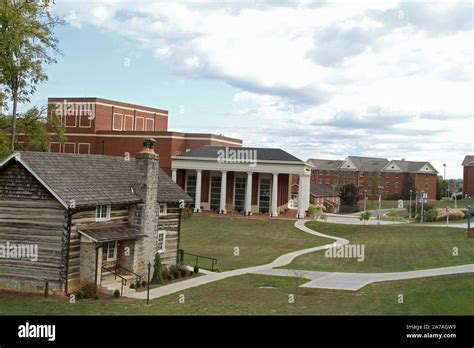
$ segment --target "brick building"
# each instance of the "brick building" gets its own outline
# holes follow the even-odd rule
[[[377,194],[377,187],[380,185],[384,187],[384,198],[388,198],[403,194],[403,193],[411,177],[415,182],[416,188],[419,192],[423,191],[427,193],[429,199],[436,199],[436,194],[437,170],[428,162],[420,162],[401,160],[394,160],[390,161],[384,158],[349,156],[344,160],[335,160],[313,159],[307,161],[312,166],[311,181],[317,183],[330,185],[335,188],[338,188],[345,184],[353,184],[358,188],[360,197],[364,197],[365,191],[370,198],[375,198]]]
[[[463,169],[463,194],[466,195],[466,194],[470,196],[474,195],[474,155],[466,155],[463,162],[462,161]]]
[[[115,101],[95,97],[93,98],[48,98],[48,117],[54,116],[59,117],[65,126],[66,140],[62,145],[55,139],[53,132],[50,147],[51,152],[86,154],[97,154],[123,156],[127,153],[133,158],[142,148],[142,139],[151,137],[157,140],[156,151],[160,156],[160,165],[170,176],[171,172],[171,157],[206,145],[242,147],[242,140],[221,135],[198,133],[173,132],[168,130],[168,111],[139,105]],[[23,140],[19,134],[19,141]]]

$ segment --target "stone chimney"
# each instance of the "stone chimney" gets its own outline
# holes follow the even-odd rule
[[[157,199],[159,164],[159,155],[154,152],[154,148],[156,141],[152,138],[146,138],[143,142],[143,148],[141,152],[136,155],[135,164],[137,171],[137,176],[134,191],[142,200],[131,212],[131,224],[140,229],[140,233],[147,236],[136,241],[133,256],[133,271],[141,275],[146,275],[148,262],[153,265],[156,250],[157,240],[157,229],[159,209]]]

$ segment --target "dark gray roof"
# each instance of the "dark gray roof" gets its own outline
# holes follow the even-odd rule
[[[313,182],[313,183],[310,184],[310,194],[314,196],[339,196],[338,192],[333,189],[330,185]]]
[[[463,162],[462,163],[463,166],[470,165],[474,165],[474,155],[466,155]]]
[[[368,157],[356,156],[348,156],[348,160],[349,158],[354,164],[359,171],[378,171],[382,169],[389,161],[385,158]]]
[[[21,162],[25,165],[66,204],[70,205],[72,200],[77,207],[86,206],[92,206],[100,204],[114,204],[139,202],[142,200],[130,189],[136,185],[135,180],[138,176],[134,157],[126,161],[124,157],[99,155],[86,155],[59,153],[35,152],[18,152]],[[161,168],[158,175],[158,202],[177,202],[182,199],[188,202],[192,200]]]
[[[403,172],[413,173],[417,173],[418,172],[427,164],[431,166],[437,172],[435,168],[428,162],[418,161],[395,160],[394,160],[392,162],[396,164]]]
[[[95,226],[88,225],[83,228],[78,227],[78,232],[91,238],[97,242],[104,242],[122,240],[127,240],[140,238],[145,236],[145,234],[140,234],[139,229],[131,227],[127,224],[122,223],[118,224],[116,223],[110,224],[102,224]]]
[[[249,150],[251,151],[256,150],[257,161],[259,160],[264,161],[268,161],[303,162],[298,158],[281,149],[277,148],[265,148],[243,147],[233,147],[211,146],[204,146],[199,148],[183,153],[177,156],[179,158],[185,158],[189,157],[194,158],[202,158],[217,159],[219,155],[220,151],[233,150],[237,151],[242,150]]]

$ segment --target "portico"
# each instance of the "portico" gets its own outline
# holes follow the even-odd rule
[[[251,161],[240,158],[224,158],[220,156],[224,151],[224,147],[206,146],[172,158],[172,179],[185,190],[194,200],[194,212],[200,212],[204,210],[212,210],[222,214],[229,212],[240,212],[247,216],[256,213],[263,213],[275,218],[282,212],[288,210],[291,197],[291,175],[298,175],[300,182],[296,216],[300,218],[304,217],[309,206],[310,168],[302,161],[280,149],[238,148],[242,155],[247,151],[256,154],[256,158]],[[227,147],[226,156],[230,152]]]

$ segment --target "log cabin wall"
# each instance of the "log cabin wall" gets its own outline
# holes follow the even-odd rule
[[[74,291],[80,288],[81,284],[80,273],[81,238],[78,229],[79,226],[97,225],[98,224],[103,225],[109,223],[127,223],[129,215],[129,207],[126,205],[111,205],[110,220],[97,222],[96,219],[96,207],[83,208],[75,211],[72,216],[71,225],[71,238],[69,246],[68,282],[68,291]]]
[[[44,188],[45,187],[18,162],[13,162],[0,172],[0,245],[12,244],[37,245],[38,249],[38,261],[27,259],[0,258],[0,288],[35,292],[44,290],[45,282],[48,281],[50,291],[54,293],[61,293],[63,289],[66,271],[65,247],[67,242],[67,210]]]
[[[165,247],[165,251],[160,255],[161,262],[165,265],[176,264],[177,258],[179,236],[180,220],[180,209],[177,203],[167,203],[167,215],[160,215],[158,221],[158,231],[166,231]]]

